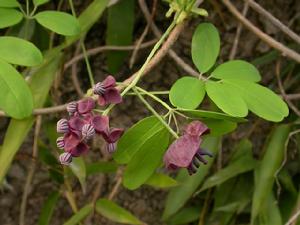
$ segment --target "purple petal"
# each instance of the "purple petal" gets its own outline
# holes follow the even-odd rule
[[[105,106],[107,103],[105,98],[101,95],[99,95],[98,100],[99,101],[97,101],[99,106]]]
[[[201,140],[200,138],[195,136],[191,136],[186,134],[182,136],[176,140],[172,143],[164,156],[164,162],[167,168],[171,169],[179,167],[182,168],[187,168],[191,163],[195,155],[198,151]]]
[[[107,130],[108,130],[109,126],[109,117],[107,116],[94,116],[92,120],[92,124],[97,133],[101,133],[101,134]]]
[[[78,145],[79,145],[80,141],[80,139],[76,134],[71,132],[71,133],[66,134],[64,137],[64,150],[68,152],[69,152],[73,149]]]
[[[87,144],[80,142],[82,143],[80,143],[74,148],[70,151],[71,155],[74,157],[78,157],[83,154],[85,154],[88,150],[89,148]]]
[[[85,114],[91,112],[91,110],[95,108],[95,103],[93,99],[91,98],[88,98],[81,100],[78,102],[78,107],[77,105],[78,111],[81,114]]]
[[[105,139],[106,142],[111,143],[117,142],[122,135],[123,135],[124,131],[124,129],[120,128],[113,128],[108,131],[107,130],[102,134],[104,139]]]
[[[72,117],[69,121],[69,124],[70,130],[78,135],[82,134],[81,133],[82,127],[84,126],[86,122],[84,120],[77,116]]]
[[[192,122],[187,126],[185,130],[185,134],[192,135],[190,136],[195,136],[199,137],[204,134],[208,134],[209,132],[209,128],[203,123],[199,121],[194,121]]]
[[[106,103],[107,104],[114,103],[112,104],[117,104],[122,102],[122,98],[119,92],[120,91],[115,88],[111,88],[107,89],[103,96],[104,96]]]
[[[116,85],[116,81],[114,77],[110,75],[104,79],[102,83],[105,89],[112,87],[115,87]]]

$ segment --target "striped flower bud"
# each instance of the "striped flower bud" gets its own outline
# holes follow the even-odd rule
[[[64,119],[60,119],[57,123],[57,132],[60,133],[67,133],[69,130],[68,120]]]
[[[107,143],[106,146],[106,150],[110,153],[111,153],[115,152],[117,144],[116,146],[116,143]]]
[[[64,138],[65,137],[58,137],[56,141],[57,146],[59,149],[63,149],[65,145]]]
[[[85,124],[82,128],[82,136],[84,140],[88,140],[92,138],[95,134],[95,130],[93,126],[90,124]]]
[[[77,110],[77,102],[73,101],[74,102],[70,102],[67,106],[67,110],[70,116],[72,116]]]
[[[105,88],[102,82],[98,82],[94,87],[93,90],[94,94],[101,95],[103,95],[105,92]]]
[[[62,153],[59,157],[60,163],[63,165],[69,165],[72,161],[72,155],[68,152],[64,152],[66,153]]]

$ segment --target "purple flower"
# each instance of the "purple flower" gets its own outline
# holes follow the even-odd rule
[[[96,132],[96,133],[101,134],[103,134],[108,128],[109,130],[109,117],[107,116],[95,116],[93,117],[91,122]]]
[[[69,165],[72,161],[72,155],[70,153],[66,152],[64,153],[62,153],[59,157],[59,161],[60,159],[61,164],[65,165]]]
[[[59,149],[63,149],[65,144],[64,141],[64,137],[58,137],[56,141],[57,146]]]
[[[124,132],[124,130],[120,128],[112,128],[107,130],[106,130],[102,135],[105,140],[107,143],[106,148],[109,153],[113,153],[116,149],[117,145],[117,142],[123,134]]]
[[[95,103],[93,99],[91,98],[88,98],[78,101],[77,106],[78,113],[84,115],[82,114],[87,114],[91,112],[95,107]]]
[[[98,104],[101,106],[105,106],[105,105],[113,103],[113,104],[117,104],[122,102],[122,98],[120,94],[118,89],[116,87],[116,82],[113,76],[110,75],[102,82],[97,83],[94,87],[94,94],[95,94],[99,95],[98,100]]]
[[[93,126],[90,124],[85,124],[82,128],[82,137],[84,140],[88,140],[92,138],[95,134],[95,130]]]
[[[69,132],[69,128],[68,121],[65,119],[60,119],[57,123],[57,132],[60,133],[65,133]]]
[[[77,102],[73,101],[75,102],[70,102],[67,106],[67,110],[70,116],[74,115],[74,114],[77,110]]]
[[[190,175],[196,172],[201,163],[205,164],[208,162],[204,158],[205,155],[212,156],[212,154],[200,148],[199,147],[202,141],[201,136],[202,135],[209,132],[207,126],[199,121],[194,121],[188,125],[185,130],[185,134],[173,142],[169,147],[164,157],[164,161],[166,168],[171,169],[183,168],[187,168]]]

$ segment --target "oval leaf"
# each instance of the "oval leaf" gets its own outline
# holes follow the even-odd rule
[[[0,28],[4,28],[17,24],[22,20],[23,16],[23,15],[20,11],[13,9],[0,8],[0,13],[1,17],[0,22]]]
[[[237,117],[245,117],[248,113],[248,109],[246,104],[238,91],[229,84],[225,83],[221,83],[212,81],[207,81],[205,84],[205,88],[210,99],[224,112],[232,116]]]
[[[129,189],[133,190],[139,187],[149,179],[155,170],[160,164],[163,156],[168,146],[169,140],[169,133],[166,129],[162,129],[153,136],[146,141],[140,148],[138,152],[133,156],[128,165],[124,173],[123,180],[123,185]]]
[[[35,15],[35,19],[36,19],[38,23],[56,33],[66,36],[74,36],[80,34],[80,27],[79,23],[77,19],[71,15],[63,12],[53,11],[44,11]]]
[[[91,203],[87,205],[82,208],[71,217],[68,221],[63,224],[64,225],[76,225],[90,214],[93,212],[93,204]]]
[[[33,44],[32,43],[19,38],[6,36],[4,37],[0,37],[0,59],[2,59],[10,63],[18,65],[27,66],[35,66],[41,64],[43,60],[43,58],[42,54],[38,48]]]
[[[116,172],[118,168],[118,165],[114,162],[98,161],[99,162],[87,164],[86,166],[86,170],[87,176],[99,173],[109,173]]]
[[[200,120],[203,122],[207,125],[210,130],[210,135],[215,136],[221,136],[225,134],[229,133],[236,129],[237,125],[237,123],[232,121],[215,119],[208,118],[204,118]]]
[[[194,63],[200,72],[203,73],[207,72],[215,63],[219,53],[220,49],[220,39],[218,31],[213,24],[207,23],[203,23],[199,25],[198,26],[195,32],[194,32],[192,40],[192,48],[191,46],[192,59]]]
[[[217,67],[212,73],[212,77],[220,79],[238,79],[250,81],[255,82],[261,81],[261,77],[259,72],[256,68],[256,67],[249,63],[245,61],[239,60],[233,60],[222,64]]]
[[[128,224],[138,225],[143,224],[142,222],[129,212],[123,208],[119,206],[115,203],[107,199],[99,199],[96,203],[96,211],[101,214],[105,217],[115,222],[121,223]]]
[[[50,1],[48,0],[33,0],[33,2],[36,7],[44,4]]]
[[[223,81],[230,84],[231,84],[232,88],[236,89],[236,93],[238,93],[242,96],[248,107],[248,109],[257,115],[262,118],[271,121],[276,122],[283,121],[284,117],[288,116],[289,112],[288,106],[286,104],[281,98],[269,89],[265,87],[255,83],[240,80],[229,79]]]
[[[178,182],[172,178],[164,174],[160,173],[154,173],[146,182],[145,184],[152,186],[156,188],[168,188],[173,187],[178,185]]]
[[[71,165],[70,163],[70,168],[74,174],[78,179],[81,185],[84,194],[86,191],[86,168],[85,163],[82,157],[75,157],[77,158],[73,158]]]
[[[0,7],[8,8],[12,8],[19,7],[20,4],[19,4],[17,0],[0,0]]]
[[[203,81],[196,78],[190,77],[183,77],[176,81],[173,85],[170,91],[169,97],[172,104],[173,105],[179,108],[188,109],[193,109],[197,108],[202,101],[205,95],[205,90],[204,83]]]
[[[12,117],[17,119],[21,119],[30,116],[32,112],[33,108],[33,100],[31,92],[26,82],[14,67],[4,61],[0,60],[0,94],[1,98],[0,102],[0,106],[6,113]]]
[[[156,117],[152,116],[143,119],[128,129],[118,142],[117,149],[118,150],[114,153],[113,157],[115,161],[121,164],[128,163],[131,159],[138,151],[143,144],[149,139],[154,136],[157,132],[161,131],[164,127],[161,123]]]

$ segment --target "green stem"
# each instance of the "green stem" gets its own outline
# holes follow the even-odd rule
[[[29,0],[26,0],[26,15],[29,16]]]
[[[147,95],[153,99],[158,102],[162,105],[167,109],[170,111],[174,110],[166,103],[156,96],[149,92],[139,87],[135,87],[138,91],[143,93],[143,94]]]
[[[151,93],[153,95],[168,95],[169,93],[169,91],[152,91],[147,93]],[[129,92],[125,95],[137,95],[133,92]],[[139,94],[146,95],[145,93],[141,93]]]
[[[81,41],[80,39],[80,46],[81,46],[85,61],[88,73],[91,86],[93,87],[95,84],[94,80],[93,75],[90,64],[87,54],[85,45],[84,44],[84,37]],[[76,14],[73,2],[72,0],[69,0],[69,3],[71,11],[73,16],[76,17]]]
[[[144,72],[148,64],[157,51],[161,46],[163,42],[167,37],[176,25],[176,21],[180,13],[178,13],[166,31],[155,45],[148,56],[146,60],[141,68],[138,72],[134,79],[124,90],[121,94],[123,96],[137,84]]]
[[[166,122],[155,110],[144,98],[137,90],[136,88],[133,88],[133,90],[137,95],[139,98],[149,110],[150,111],[151,111],[154,116],[157,117],[157,118],[166,128],[177,140],[179,137],[177,134]]]
[[[36,6],[34,6],[34,8],[32,12],[30,13],[30,17],[33,17],[38,7]]]

